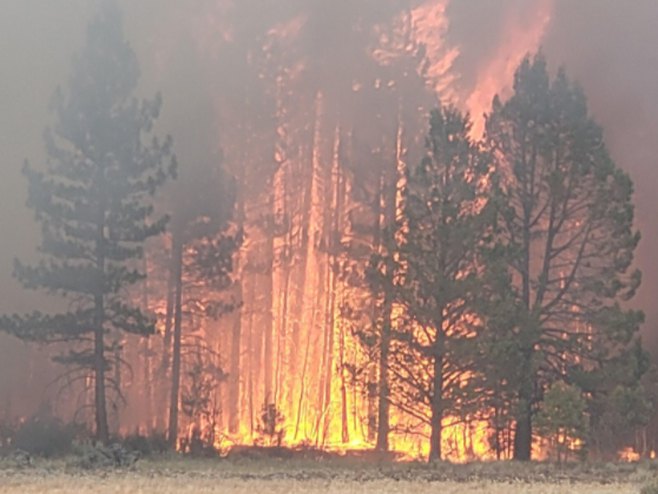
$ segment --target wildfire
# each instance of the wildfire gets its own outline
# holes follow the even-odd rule
[[[446,39],[450,26],[447,11],[450,0],[430,0],[385,22],[364,28],[358,20],[354,36],[369,36],[369,49],[355,55],[348,68],[327,67],[331,56],[316,60],[305,51],[305,44],[318,33],[310,32],[313,13],[289,7],[290,15],[267,26],[228,22],[232,16],[241,16],[241,3],[222,0],[204,8],[202,17],[196,16],[194,38],[208,63],[221,65],[226,56],[227,73],[217,80],[214,97],[224,165],[239,181],[235,225],[246,234],[235,260],[235,278],[241,281],[230,289],[240,308],[217,321],[186,320],[186,331],[200,337],[219,355],[228,377],[212,389],[216,415],[187,420],[179,429],[190,438],[199,430],[211,430],[216,445],[266,443],[340,451],[374,448],[376,399],[369,387],[379,371],[354,334],[367,323],[374,304],[362,276],[375,240],[372,232],[384,222],[386,201],[368,188],[380,180],[363,169],[362,163],[393,163],[389,173],[400,177],[408,163],[418,162],[422,153],[427,111],[438,99],[456,104],[474,115],[473,136],[482,135],[484,114],[495,94],[507,92],[514,68],[526,53],[537,49],[550,19],[552,0],[543,0],[531,20],[508,16],[505,34],[493,56],[477,70],[477,79],[470,86],[454,68],[463,47],[449,45]],[[493,459],[490,423],[477,417],[446,417],[443,422],[443,449],[445,458],[454,461]],[[428,452],[428,427],[392,406],[390,448],[408,458],[425,458]],[[129,417],[127,430],[134,430],[149,422],[147,430],[162,427],[162,419],[152,420],[139,413]],[[160,367],[139,356],[145,366],[144,381],[157,374]],[[152,298],[149,307],[164,316],[166,300]],[[162,401],[156,391],[141,400]],[[399,209],[399,191],[394,191],[394,205]],[[157,62],[160,73],[166,61],[159,56]],[[382,212],[368,209],[375,203]]]
[[[250,77],[269,94],[276,124],[273,140],[264,139],[248,114],[237,115],[232,109],[233,102],[216,101],[220,119],[230,123],[220,140],[229,170],[234,170],[244,189],[244,203],[238,215],[246,239],[236,259],[242,309],[219,323],[233,325],[232,336],[218,337],[206,334],[218,350],[227,353],[229,382],[220,384],[222,411],[217,424],[218,436],[235,444],[248,444],[263,440],[263,429],[275,434],[282,444],[292,447],[310,446],[337,451],[372,448],[374,444],[373,411],[376,405],[363,379],[352,372],[361,369],[376,376],[377,369],[356,340],[352,330],[366,320],[352,320],[345,314],[366,309],[370,303],[368,290],[356,281],[367,257],[353,262],[355,249],[373,243],[362,229],[373,220],[353,194],[359,179],[350,168],[350,162],[372,158],[357,152],[353,141],[364,123],[350,113],[341,114],[335,110],[371,97],[386,101],[398,111],[397,143],[389,152],[396,156],[398,175],[408,162],[419,159],[410,151],[423,141],[424,115],[419,115],[418,124],[406,120],[409,111],[418,113],[418,105],[405,109],[404,85],[395,80],[395,66],[423,47],[426,83],[443,101],[464,102],[462,106],[479,119],[495,93],[504,90],[514,67],[524,54],[538,45],[547,23],[550,2],[543,2],[541,11],[531,23],[523,26],[511,16],[506,34],[493,59],[480,68],[477,82],[470,96],[459,96],[460,75],[453,69],[461,47],[447,45],[446,37],[450,24],[446,12],[448,1],[426,1],[410,12],[403,12],[387,26],[373,27],[376,41],[370,55],[390,74],[384,77],[371,74],[346,74],[349,101],[315,73],[316,68],[295,45],[301,42],[310,22],[309,14],[297,13],[266,30],[262,36],[262,45],[243,49],[247,64],[239,71],[246,82]],[[445,417],[443,436],[445,457],[454,461],[494,458],[489,443],[490,430],[486,421]],[[392,407],[390,447],[408,458],[426,457],[428,428],[414,425],[409,416]],[[217,45],[240,47],[242,32],[221,30],[210,34],[205,46],[212,53]],[[270,160],[276,164],[271,180],[264,181],[248,174]],[[268,405],[276,407],[277,419],[271,424],[263,414]],[[218,2],[218,12],[227,13],[227,2]],[[481,133],[482,122],[478,119],[473,134]],[[208,16],[216,26],[218,16]]]

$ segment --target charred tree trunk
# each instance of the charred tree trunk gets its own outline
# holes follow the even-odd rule
[[[301,376],[300,377],[300,382],[301,382],[296,411],[297,409],[294,437],[296,439],[298,438],[301,422],[303,400],[305,392],[305,384],[310,350],[311,344],[309,339],[306,345]]]
[[[254,390],[254,374],[257,370],[260,358],[260,338],[258,334],[254,339],[254,322],[256,307],[257,304],[253,304],[256,292],[256,283],[253,277],[257,275],[253,273],[249,273],[252,277],[250,284],[249,296],[248,300],[252,301],[252,306],[249,311],[248,316],[248,325],[246,329],[247,343],[247,349],[246,390],[246,405],[248,413],[249,429],[251,435],[253,436],[256,426],[255,419]],[[255,348],[254,340],[258,343],[257,348]]]
[[[273,380],[274,366],[273,343],[273,313],[272,309],[273,303],[273,283],[274,269],[272,268],[273,262],[273,235],[270,234],[267,244],[266,258],[269,268],[270,266],[263,292],[263,312],[261,321],[264,333],[263,342],[263,369],[264,391],[264,404],[272,403],[273,397]]]
[[[381,328],[379,354],[379,377],[377,401],[377,432],[376,451],[388,451],[390,426],[389,421],[390,412],[389,391],[389,353],[391,337],[392,287],[386,287],[384,295],[381,316]],[[386,184],[386,179],[382,178],[380,205],[384,199],[384,217],[379,226],[377,234],[380,252],[389,244],[388,239],[382,240],[387,236],[386,226],[394,223],[395,207],[395,194],[390,193],[391,186]]]
[[[281,301],[279,321],[279,333],[277,341],[276,372],[275,387],[272,402],[278,406],[282,387],[284,386],[285,375],[282,371],[284,370],[284,353],[286,341],[289,305],[289,295],[288,295],[292,265],[287,261],[289,254],[292,250],[292,242],[289,237],[287,243],[284,247],[283,261],[282,264],[284,282],[281,297]]]
[[[175,448],[177,444],[178,430],[179,401],[181,362],[182,324],[182,282],[183,244],[179,234],[174,232],[172,251],[174,266],[174,315],[171,389],[169,411],[168,440],[171,447]]]
[[[240,378],[241,344],[241,317],[239,312],[234,319],[231,335],[231,342],[230,346],[231,350],[229,367],[228,396],[228,412],[229,432],[232,434],[238,434],[239,428]],[[237,300],[242,301],[242,289],[241,282],[236,283]]]
[[[230,347],[231,351],[229,365],[228,388],[228,429],[230,434],[238,434],[240,426],[240,393],[241,363],[242,319],[244,308],[243,274],[244,266],[243,251],[241,249],[236,258],[235,271],[238,275],[238,280],[235,284],[235,301],[240,309],[235,311],[230,340]],[[245,224],[245,213],[244,194],[243,190],[245,186],[244,170],[241,170],[242,175],[239,181],[240,185],[236,199],[236,219],[239,231],[244,232]]]
[[[390,430],[390,423],[389,354],[391,342],[393,299],[393,273],[386,273],[390,280],[391,286],[385,288],[381,319],[381,327],[379,355],[379,380],[377,430],[376,450],[381,451],[387,451],[389,447],[388,437]],[[381,178],[379,209],[381,206],[383,197],[383,217],[377,235],[377,240],[380,245],[380,250],[386,252],[394,244],[392,227],[396,224],[397,192],[397,184],[401,155],[401,127],[398,128],[395,162],[395,166]]]
[[[349,443],[349,428],[347,402],[347,385],[345,373],[345,331],[343,326],[341,325],[339,342],[340,376],[341,406],[341,438],[343,443]]]
[[[163,342],[163,349],[158,378],[159,382],[157,393],[157,401],[160,407],[167,402],[167,391],[171,382],[169,379],[169,375],[171,360],[172,332],[174,308],[175,263],[172,243],[168,266],[168,270],[166,300],[165,327]],[[165,432],[166,422],[166,407],[164,410],[157,413],[157,430]]]
[[[389,443],[388,439],[390,430],[389,419],[390,415],[389,388],[389,352],[391,337],[391,320],[392,302],[390,294],[387,293],[384,298],[384,309],[379,356],[380,356],[379,363],[380,374],[379,379],[378,407],[377,426],[377,433],[376,450],[384,452],[389,450]]]

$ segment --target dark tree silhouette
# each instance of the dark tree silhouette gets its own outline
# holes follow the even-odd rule
[[[532,419],[544,389],[554,381],[572,375],[576,368],[585,369],[599,366],[630,343],[643,318],[642,313],[623,309],[620,304],[633,296],[640,282],[640,272],[630,270],[639,235],[633,228],[632,183],[628,175],[617,167],[607,152],[601,130],[589,115],[585,95],[561,70],[551,81],[542,54],[523,60],[515,75],[513,95],[505,103],[496,98],[487,121],[485,141],[496,158],[501,177],[500,224],[509,253],[509,263],[519,314],[514,328],[517,408],[514,459],[527,460],[531,457]]]

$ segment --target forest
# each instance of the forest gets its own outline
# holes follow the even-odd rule
[[[537,47],[526,50],[504,83],[511,89],[498,95],[487,88],[461,105],[448,69],[455,53],[440,44],[442,3],[381,1],[378,8],[335,9],[320,2],[307,12],[296,1],[286,1],[256,20],[241,3],[216,22],[232,22],[211,63],[232,74],[211,87],[211,106],[191,105],[185,118],[197,121],[195,159],[187,161],[177,154],[177,136],[161,134],[157,121],[168,100],[159,93],[141,99],[140,62],[126,35],[122,13],[116,1],[101,1],[61,88],[53,87],[52,122],[44,133],[45,162],[26,162],[23,171],[28,205],[39,228],[39,257],[15,260],[12,275],[25,289],[47,294],[55,301],[29,312],[0,314],[0,331],[37,348],[34,366],[52,365],[52,380],[38,409],[14,411],[9,401],[0,408],[0,449],[10,446],[25,429],[46,422],[74,428],[105,444],[120,438],[142,438],[181,452],[225,452],[237,447],[305,449],[340,453],[373,450],[402,458],[435,461],[653,458],[656,450],[658,375],[640,334],[645,316],[632,301],[643,279],[633,256],[640,241],[631,176],[614,161],[582,87]],[[212,112],[218,126],[205,125]]]

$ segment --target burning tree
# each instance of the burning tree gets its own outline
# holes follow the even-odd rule
[[[629,177],[613,163],[605,146],[601,130],[588,114],[585,96],[561,71],[551,81],[543,56],[525,59],[515,74],[513,95],[504,103],[496,98],[486,124],[485,142],[496,159],[502,182],[499,199],[501,235],[509,250],[508,264],[512,279],[512,292],[519,312],[510,335],[511,348],[507,361],[515,367],[516,428],[514,442],[514,458],[530,460],[534,416],[543,389],[555,381],[568,379],[578,371],[587,373],[599,369],[625,349],[632,340],[642,320],[642,313],[623,309],[620,303],[632,297],[640,282],[640,273],[630,269],[639,236],[633,229],[632,183]]]
[[[241,242],[241,232],[229,231],[232,225],[230,221],[235,197],[229,192],[231,180],[222,172],[218,178],[198,170],[188,169],[189,176],[183,178],[173,195],[171,247],[169,263],[170,277],[167,288],[167,307],[165,317],[164,351],[162,357],[161,377],[166,377],[171,368],[168,438],[173,447],[178,439],[181,378],[186,346],[185,336],[200,330],[203,321],[216,319],[233,310],[239,301],[231,301],[222,293],[232,285],[233,257]],[[197,341],[192,346],[195,351],[200,348]],[[207,341],[201,346],[211,350]],[[189,323],[184,334],[185,321]],[[206,340],[210,339],[206,333]]]
[[[108,335],[120,332],[147,335],[154,331],[153,320],[125,299],[125,289],[139,281],[143,275],[136,267],[146,240],[163,232],[167,217],[154,218],[150,198],[175,170],[171,138],[161,141],[154,137],[144,144],[160,111],[161,98],[140,102],[132,96],[137,84],[139,68],[135,55],[123,37],[121,16],[115,3],[107,0],[89,27],[86,46],[75,62],[68,95],[57,92],[55,108],[58,121],[54,128],[46,132],[47,163],[45,173],[26,165],[24,171],[28,181],[28,205],[35,210],[37,220],[41,225],[41,251],[47,259],[32,268],[16,260],[15,275],[27,289],[41,289],[66,297],[70,302],[68,312],[50,315],[38,312],[1,318],[0,327],[25,340],[65,344],[68,351],[54,359],[70,367],[71,382],[86,380],[93,373],[96,436],[102,441],[108,441],[107,384],[119,392],[118,385],[107,372],[111,366],[119,363],[113,360],[114,349],[107,343]]]
[[[462,392],[470,373],[475,372],[476,337],[482,328],[482,321],[478,314],[478,298],[482,285],[483,247],[491,233],[489,208],[486,199],[486,184],[490,171],[490,160],[469,137],[470,127],[468,119],[451,107],[434,110],[431,115],[426,157],[418,166],[407,172],[406,183],[402,196],[402,213],[399,218],[395,245],[388,256],[374,258],[373,284],[390,293],[389,297],[400,315],[390,333],[391,343],[390,361],[391,389],[389,399],[395,407],[431,428],[430,461],[442,458],[441,438],[444,419],[455,412],[464,402]]]

